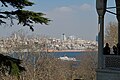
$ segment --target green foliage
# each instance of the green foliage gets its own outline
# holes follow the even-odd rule
[[[11,61],[11,70],[10,74],[15,76],[19,77],[20,73],[19,66],[18,68],[17,64]]]
[[[24,26],[29,26],[32,31],[34,31],[32,23],[33,24],[34,23],[38,23],[47,25],[48,24],[50,20],[49,19],[44,17],[45,14],[38,12],[30,11],[26,10],[22,10],[27,6],[31,6],[35,3],[33,3],[28,0],[1,0],[2,4],[2,6],[8,7],[8,4],[14,8],[16,8],[15,11],[1,11],[0,14],[0,24],[4,24],[2,23],[6,24],[5,18],[6,19],[10,19],[11,21],[11,26],[14,24],[13,19],[14,19],[18,20],[18,24],[22,24]]]
[[[36,13],[32,11],[18,10],[14,13],[16,13],[16,16],[19,21],[18,25],[19,24],[23,24],[23,26],[27,26],[25,25],[29,26],[32,31],[35,29],[31,28],[34,26],[31,24],[35,23],[38,23],[43,24],[43,23],[47,25],[50,20],[48,20],[48,18],[41,17],[45,14],[41,13]]]
[[[20,67],[21,61],[21,60],[13,58],[8,56],[3,56],[5,55],[0,54],[0,72],[5,75],[7,74],[19,77],[20,73],[26,70],[25,69],[25,68],[21,66]]]
[[[16,8],[21,9],[25,7],[26,6],[31,6],[35,3],[33,3],[27,0],[0,0],[2,2],[2,6],[8,7],[8,4]]]
[[[29,26],[32,31],[34,31],[33,27],[33,23],[38,23],[47,25],[50,20],[49,19],[44,17],[45,14],[38,12],[31,11],[25,10],[23,9],[27,6],[31,6],[35,3],[28,1],[30,0],[0,0],[1,4],[1,7],[5,7],[10,9],[7,9],[2,11],[1,9],[0,14],[0,25],[2,24],[6,24],[6,19],[11,21],[11,26],[14,25],[13,19],[18,20],[18,24],[22,24],[24,26]],[[4,74],[6,74],[6,72],[11,75],[15,75],[17,76],[21,73],[19,72],[25,71],[25,68],[21,66],[20,67],[21,61],[21,60],[13,58],[8,56],[3,56],[5,55],[0,54],[0,72]],[[12,6],[13,8],[11,11],[10,8],[8,7]]]

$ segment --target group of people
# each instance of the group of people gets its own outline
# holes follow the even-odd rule
[[[106,43],[105,47],[103,49],[103,54],[106,55],[110,55],[110,48],[108,43]],[[119,45],[118,43],[116,47],[115,45],[112,47],[114,55],[118,55],[119,53],[118,49],[120,49],[119,46]]]

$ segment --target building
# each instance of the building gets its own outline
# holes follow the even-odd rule
[[[100,30],[99,28],[98,39],[98,67],[96,73],[97,71],[97,80],[120,80],[120,48],[119,46],[117,50],[118,50],[117,55],[116,55],[112,52],[111,51],[109,55],[105,55],[103,54],[104,38],[104,17],[106,10],[107,5],[107,1],[110,1],[108,0],[96,0],[96,4],[97,2],[96,6],[99,18],[98,21],[99,19],[98,23],[99,21],[99,26]],[[118,43],[120,43],[120,15],[119,17],[120,12],[120,8],[117,7],[120,7],[120,0],[115,0],[116,2],[116,8],[117,6],[116,10],[117,10],[115,14],[117,15],[118,23],[119,24],[118,27],[119,25],[118,30]],[[118,45],[120,46],[120,44]]]

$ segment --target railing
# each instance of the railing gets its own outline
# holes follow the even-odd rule
[[[104,55],[104,68],[119,69],[120,69],[120,55]]]

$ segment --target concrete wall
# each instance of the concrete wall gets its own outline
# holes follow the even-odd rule
[[[105,69],[99,69],[95,72],[97,72],[97,80],[120,80],[120,68],[119,70]]]

